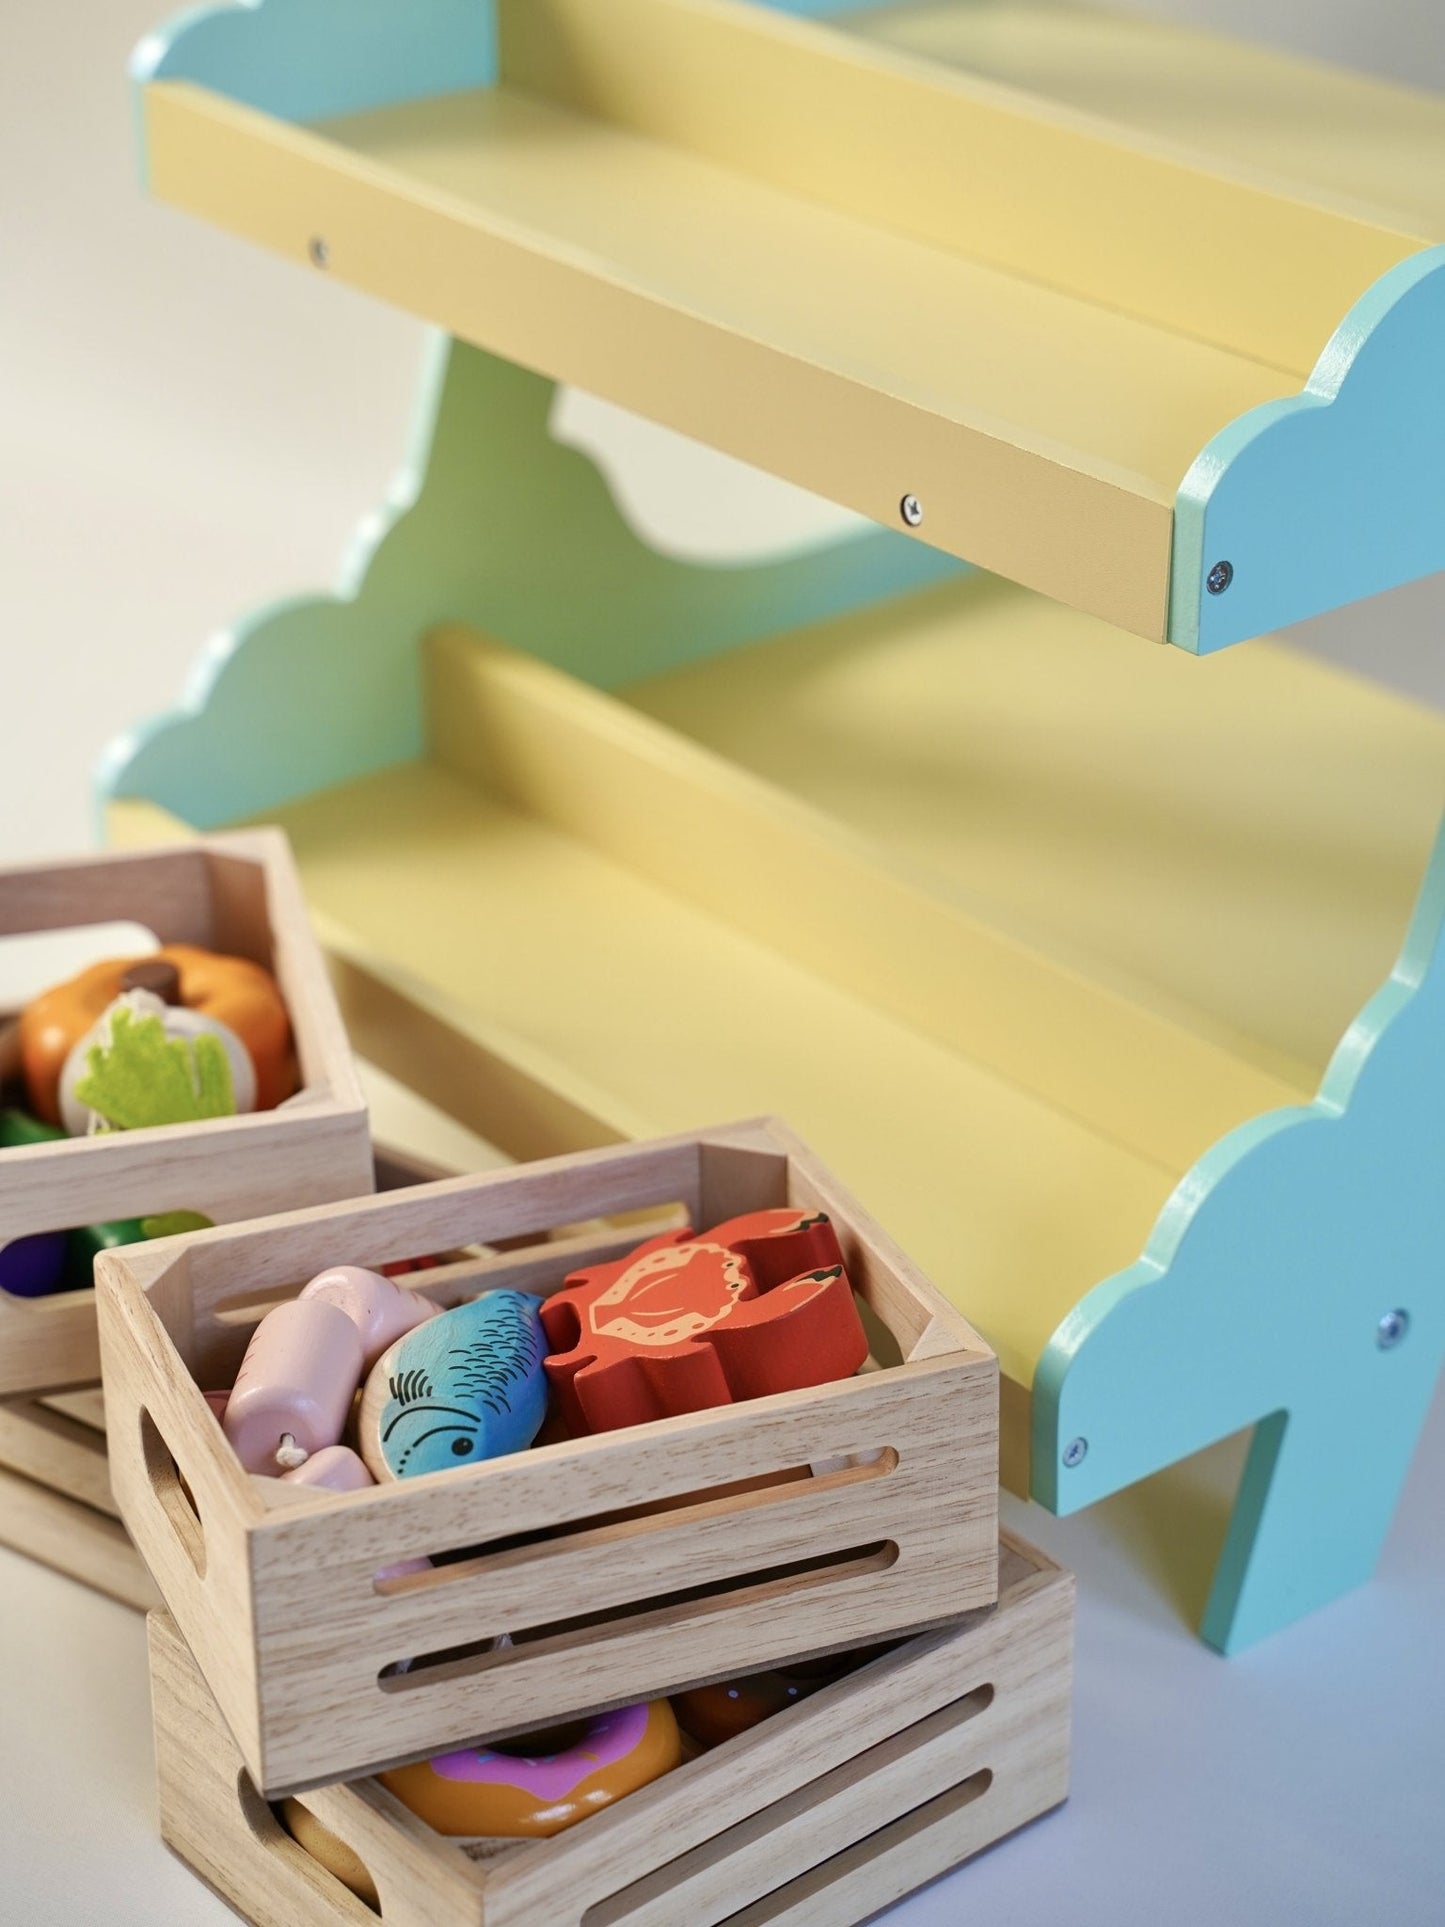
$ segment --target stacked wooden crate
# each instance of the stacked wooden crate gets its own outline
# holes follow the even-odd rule
[[[253,1921],[272,1923],[359,1918],[342,1881],[310,1861],[267,1804],[292,1795],[362,1862],[390,1920],[676,1919],[859,1919],[1063,1799],[1067,1777],[1073,1586],[1050,1562],[997,1532],[997,1361],[859,1206],[781,1126],[764,1121],[461,1178],[111,1254],[98,1266],[116,1495],[166,1603],[152,1641],[164,1836]],[[533,1449],[431,1477],[341,1496],[247,1476],[201,1393],[229,1381],[262,1314],[329,1262],[392,1265],[420,1251],[461,1254],[415,1275],[409,1287],[446,1307],[503,1284],[546,1296],[574,1269],[630,1250],[649,1215],[702,1223],[783,1203],[829,1214],[872,1344],[869,1366],[850,1379]],[[474,1856],[428,1829],[369,1776],[400,1762],[886,1640],[890,1650],[567,1833]],[[434,1568],[378,1582],[378,1570],[430,1557]]]

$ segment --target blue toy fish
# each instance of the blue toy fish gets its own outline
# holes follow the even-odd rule
[[[547,1384],[542,1362],[547,1347],[539,1318],[540,1298],[502,1288],[422,1323],[396,1341],[379,1359],[367,1380],[359,1416],[360,1452],[378,1482],[452,1468],[525,1449],[540,1429],[547,1411]]]

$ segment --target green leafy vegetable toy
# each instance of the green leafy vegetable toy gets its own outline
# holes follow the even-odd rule
[[[236,1109],[231,1071],[225,1049],[215,1035],[202,1034],[192,1038],[168,1036],[160,1015],[139,1014],[122,1004],[113,1010],[110,1021],[110,1044],[96,1044],[86,1052],[87,1073],[75,1085],[75,1095],[113,1131],[190,1122],[235,1114]]]

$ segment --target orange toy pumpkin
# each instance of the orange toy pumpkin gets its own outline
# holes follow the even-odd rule
[[[30,1105],[37,1117],[52,1125],[60,1122],[58,1091],[61,1074],[71,1049],[124,991],[144,982],[158,964],[172,966],[178,977],[178,1002],[228,1025],[245,1046],[257,1074],[257,1110],[272,1109],[297,1089],[298,1077],[289,1020],[278,986],[269,972],[247,959],[219,954],[194,945],[174,944],[145,957],[105,960],[41,994],[24,1009],[19,1020],[21,1056]]]

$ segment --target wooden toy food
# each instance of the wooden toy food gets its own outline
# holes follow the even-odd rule
[[[313,1454],[341,1443],[354,1396],[369,1366],[395,1335],[434,1315],[436,1307],[379,1275],[356,1267],[337,1267],[317,1275],[296,1299],[277,1306],[261,1321],[249,1343],[226,1407],[223,1430],[248,1471],[272,1475],[301,1466]]]
[[[679,1725],[688,1736],[706,1748],[718,1745],[803,1699],[823,1684],[822,1677],[801,1678],[774,1671],[691,1690],[672,1697],[672,1706]]]
[[[501,1288],[451,1310],[395,1342],[373,1368],[361,1400],[358,1425],[361,1454],[379,1482],[440,1470],[521,1450],[533,1441],[547,1413],[547,1380],[542,1363],[545,1347],[537,1297]]]
[[[478,1838],[545,1837],[559,1833],[672,1770],[681,1760],[681,1738],[674,1713],[665,1698],[626,1706],[590,1720],[576,1741],[556,1751],[523,1752],[491,1748],[466,1749],[382,1773],[379,1780],[404,1804],[441,1834]],[[549,1736],[542,1734],[532,1744],[541,1746]]]
[[[23,1070],[18,1021],[8,1017],[0,1020],[0,1087],[22,1076]]]
[[[565,1422],[574,1434],[593,1433],[850,1376],[863,1364],[869,1348],[828,1216],[781,1206],[731,1219],[700,1235],[687,1228],[651,1239],[620,1260],[577,1271],[543,1307],[542,1320],[552,1351],[544,1365]]]
[[[37,1232],[14,1240],[0,1248],[0,1289],[16,1297],[40,1297],[63,1287],[65,1279],[68,1242],[65,1232]]]
[[[296,1798],[288,1798],[281,1803],[281,1817],[292,1838],[326,1870],[379,1915],[382,1908],[376,1885],[359,1855],[320,1821]]]
[[[8,1106],[0,1110],[0,1150],[61,1141],[67,1134],[56,1124],[43,1122],[20,1108]]]
[[[69,1052],[58,1083],[60,1119],[67,1133],[78,1136],[95,1129],[131,1129],[251,1112],[256,1108],[256,1075],[246,1046],[228,1026],[202,1012],[167,1003],[147,990],[136,988],[117,998]]]
[[[364,1367],[368,1371],[390,1345],[421,1323],[437,1315],[439,1308],[424,1296],[398,1287],[384,1274],[354,1265],[332,1267],[313,1278],[300,1294],[301,1301],[326,1303],[338,1307],[353,1321],[361,1337]]]
[[[348,1445],[336,1444],[321,1448],[300,1464],[282,1472],[281,1477],[284,1483],[341,1492],[360,1490],[371,1487],[375,1482],[363,1460]]]
[[[93,1283],[93,1260],[102,1251],[166,1234],[159,1220],[120,1219],[69,1229],[56,1229],[33,1233],[0,1246],[0,1289],[19,1297],[43,1297],[53,1292],[86,1289]],[[66,1131],[42,1122],[15,1108],[0,1110],[0,1149],[62,1141]],[[183,1214],[194,1219],[200,1214]]]
[[[114,959],[97,963],[31,1001],[20,1015],[20,1049],[29,1101],[38,1116],[52,1125],[60,1121],[60,1082],[70,1053],[120,996],[137,988],[214,1019],[241,1040],[254,1068],[257,1109],[272,1109],[296,1090],[297,1072],[289,1020],[279,988],[269,971],[245,958],[225,955],[189,943],[165,945],[151,957]]]

